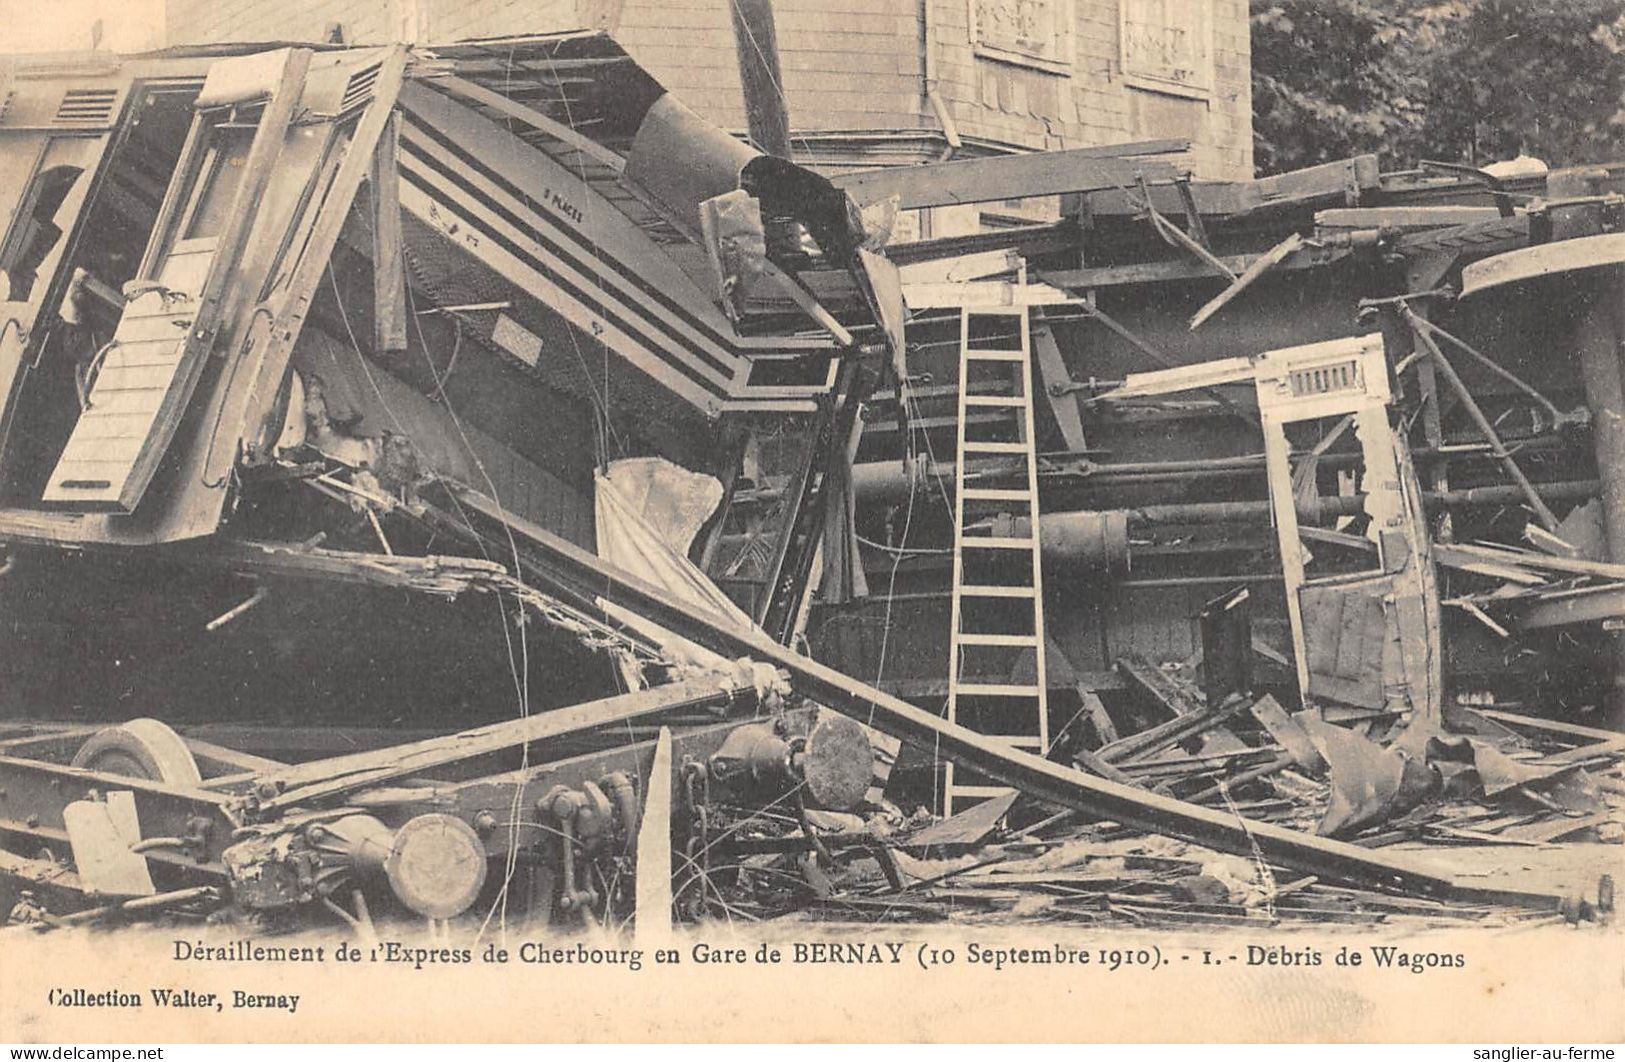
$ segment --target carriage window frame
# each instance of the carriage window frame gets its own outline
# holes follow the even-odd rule
[[[137,275],[139,279],[153,281],[167,258],[175,253],[212,247],[218,240],[220,226],[213,232],[194,235],[193,228],[206,201],[216,190],[219,177],[228,160],[239,155],[246,159],[257,125],[259,105],[250,109],[234,108],[211,112],[199,112],[194,116],[188,139],[160,212],[160,222],[155,228]],[[228,193],[227,211],[235,200],[235,183]]]

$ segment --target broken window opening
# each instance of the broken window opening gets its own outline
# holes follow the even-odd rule
[[[252,140],[252,130],[232,129],[220,132],[218,142],[212,146],[203,166],[203,177],[195,194],[184,226],[182,239],[189,240],[218,237],[236,195]]]
[[[1358,444],[1354,415],[1333,415],[1283,424],[1291,449],[1291,488],[1300,512],[1298,535],[1306,580],[1335,579],[1382,573],[1381,540],[1370,533],[1372,518],[1369,512],[1320,517],[1321,498],[1353,498],[1368,493],[1365,457]]]
[[[6,288],[0,301],[28,302],[35,282],[37,271],[62,236],[62,230],[55,222],[55,216],[84,168],[76,165],[57,165],[44,170],[35,177],[24,197],[11,230],[0,253],[0,267],[9,283],[0,279],[0,285]]]
[[[124,310],[123,286],[136,276],[155,226],[193,116],[192,95],[170,91],[140,91],[115,136],[87,197],[80,203],[74,182],[90,183],[100,142],[85,137],[65,138],[48,145],[36,187],[47,174],[62,173],[51,191],[54,236],[34,261],[33,295],[46,297],[34,329],[35,345],[13,395],[0,448],[0,505],[38,507],[47,481],[82,412],[85,395],[94,382],[101,352],[112,338]],[[23,209],[0,254],[7,261],[25,245],[19,234]],[[44,194],[24,203],[37,217],[44,208]],[[19,273],[13,272],[12,300],[26,297],[15,285]]]

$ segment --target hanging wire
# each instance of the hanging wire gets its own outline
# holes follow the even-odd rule
[[[519,649],[516,655],[506,606],[499,590],[496,599],[501,618],[505,645],[521,718],[528,718],[530,713],[528,639],[521,622],[519,633]],[[333,271],[329,267],[328,278],[339,314],[363,372],[384,410],[401,434],[411,437],[404,424],[391,407],[373,375],[351,324],[342,294]],[[500,494],[466,433],[451,401],[447,398],[442,402],[462,442],[465,450],[497,506],[503,508]],[[420,350],[439,391],[444,393],[444,381],[435,366],[416,309],[411,285],[407,285],[409,313],[418,335]],[[517,829],[511,827],[510,848],[505,865],[505,877],[497,902],[502,907],[504,935],[507,894],[517,865]],[[503,528],[508,540],[514,573],[517,578],[522,570],[519,552],[511,529],[504,521]],[[518,782],[509,819],[518,819],[523,789],[522,782]],[[529,743],[521,749],[521,778],[528,768]],[[481,541],[458,504],[458,510],[474,541]],[[491,918],[488,914],[481,936]],[[490,559],[481,545],[480,552]],[[456,327],[462,326],[453,319]]]
[[[591,236],[591,230],[597,229],[597,195],[592,190],[587,178],[584,161],[578,152],[576,176],[587,191],[584,215],[587,243],[590,250],[593,281],[602,303],[608,301],[603,279],[603,270],[597,239]],[[625,457],[626,450],[613,428],[610,410],[610,349],[602,334],[594,333],[602,354],[602,396],[600,407],[603,420],[603,439],[598,455],[598,465],[601,470],[607,469],[611,442]],[[589,391],[595,387],[573,328],[567,327],[576,355],[588,380]],[[561,95],[567,126],[574,132],[579,133],[567,93]],[[551,75],[558,80],[558,71],[551,55],[543,53]],[[511,65],[506,76],[511,77]]]

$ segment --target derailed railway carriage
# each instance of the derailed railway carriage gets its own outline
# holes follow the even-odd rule
[[[268,917],[315,902],[365,920],[367,890],[435,919],[463,913],[483,894],[579,919],[627,905],[632,853],[660,723],[680,726],[668,793],[688,808],[733,792],[849,806],[869,783],[869,744],[856,725],[781,702],[773,670],[734,664],[614,613],[584,585],[540,587],[516,535],[594,547],[629,519],[666,579],[693,579],[676,538],[717,482],[678,465],[723,475],[756,418],[795,430],[820,419],[840,394],[834,337],[743,335],[708,295],[710,260],[688,236],[700,201],[624,177],[677,128],[686,136],[699,195],[719,171],[732,189],[747,148],[696,121],[604,36],[583,34],[454,49],[245,47],[114,57],[25,58],[8,70],[0,135],[13,221],[1,258],[8,287],[0,388],[0,537],[7,543],[5,704],[7,737],[6,878],[41,912],[119,897],[125,910],[231,900]],[[307,783],[265,772],[300,771],[354,749],[377,749],[383,774],[306,776],[334,796],[364,791],[384,804],[272,807]],[[550,94],[593,71],[591,96],[570,103],[591,139],[491,86]],[[594,496],[617,460],[631,497],[606,513]],[[631,710],[557,715],[547,710],[617,700]],[[100,878],[90,843],[120,866]],[[428,758],[397,772],[409,744]]]
[[[1248,183],[1193,180],[1170,140],[822,175],[705,124],[602,33],[570,33],[412,48],[265,44],[16,59],[0,72],[0,546],[0,877],[14,922],[228,917],[268,930],[323,921],[528,919],[545,926],[796,912],[884,918],[1005,907],[935,863],[1004,830],[1037,845],[1167,836],[1205,856],[1132,853],[1148,881],[1072,873],[1065,916],[1255,919],[1240,887],[1211,892],[1221,852],[1291,872],[1310,917],[1467,904],[1591,918],[1613,906],[1591,863],[1552,880],[1464,873],[1392,842],[1508,836],[1608,841],[1624,746],[1615,731],[1625,532],[1619,167],[1503,179],[1479,171],[1380,174],[1369,157]],[[927,241],[890,241],[907,211],[1058,196],[1058,219]]]

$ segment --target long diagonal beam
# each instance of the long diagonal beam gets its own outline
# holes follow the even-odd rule
[[[731,674],[708,674],[676,683],[534,714],[473,730],[384,749],[314,761],[262,776],[258,782],[274,784],[281,792],[259,804],[263,811],[273,811],[436,769],[525,744],[664,711],[728,703],[753,691],[752,685]]]
[[[572,582],[588,584],[608,601],[634,611],[707,648],[731,657],[747,656],[787,671],[797,692],[875,728],[988,776],[1039,800],[1230,853],[1262,858],[1300,872],[1382,891],[1468,901],[1508,903],[1550,908],[1568,897],[1562,893],[1491,888],[1397,856],[1240,817],[1091,776],[1009,747],[994,739],[942,719],[776,643],[757,632],[719,626],[695,607],[677,600],[532,523],[506,512],[476,492],[463,492],[460,502],[485,518],[507,525],[542,564]]]

